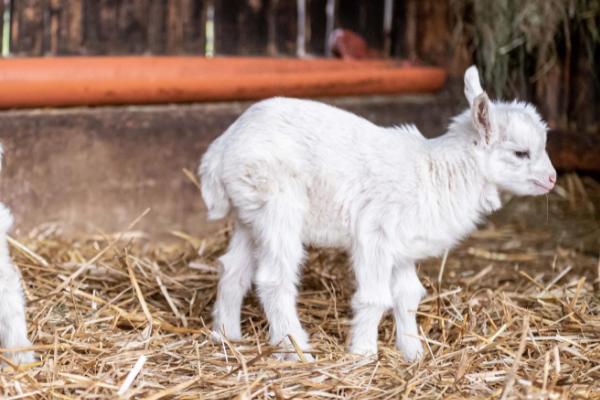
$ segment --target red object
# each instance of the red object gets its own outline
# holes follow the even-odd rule
[[[358,34],[350,30],[344,29],[336,29],[331,34],[329,41],[330,51],[337,57],[347,60],[356,59],[354,60],[366,59],[381,58],[381,56],[375,51],[369,48],[365,39]]]
[[[304,60],[296,59],[250,58],[156,57],[55,57],[47,58],[0,59],[0,108],[118,104],[136,104],[256,99],[274,96],[318,97],[327,96],[432,92],[440,89],[446,79],[446,71],[440,68],[424,67],[398,67],[398,63],[391,61],[347,61],[327,59]]]

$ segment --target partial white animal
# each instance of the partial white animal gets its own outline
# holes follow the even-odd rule
[[[27,337],[27,333],[25,317],[24,299],[19,272],[13,263],[10,256],[7,240],[7,233],[13,223],[13,219],[11,214],[4,204],[0,203],[0,347],[7,349],[26,347],[32,346]],[[3,354],[17,364],[23,364],[30,363],[35,361],[35,357],[33,352],[26,351],[10,352]],[[2,149],[0,146],[0,162],[1,164]]]
[[[297,288],[306,245],[341,247],[350,253],[357,286],[352,302],[353,313],[350,352],[367,355],[377,353],[378,324],[386,310],[393,310],[397,329],[396,345],[408,361],[416,360],[423,351],[415,314],[425,291],[417,276],[415,261],[442,254],[468,235],[484,217],[501,206],[499,191],[522,195],[541,195],[549,192],[555,184],[556,173],[545,150],[547,127],[532,105],[520,102],[492,102],[482,89],[476,67],[472,66],[465,72],[465,92],[470,108],[454,118],[445,135],[428,140],[412,125],[388,128],[377,126],[359,116],[318,102],[284,98],[272,98],[253,105],[210,145],[200,164],[201,189],[210,220],[222,218],[231,213],[236,225],[227,252],[220,258],[222,269],[213,316],[213,332],[233,340],[241,339],[240,310],[244,296],[254,282],[269,323],[270,343],[290,347],[289,335],[306,351],[310,351],[308,335],[302,327],[296,311]]]

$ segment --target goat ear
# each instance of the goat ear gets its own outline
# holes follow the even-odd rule
[[[493,105],[485,92],[483,92],[474,98],[471,107],[473,122],[479,133],[485,145],[489,145],[497,139],[497,135],[494,114]]]
[[[473,106],[473,102],[476,97],[483,93],[483,90],[480,81],[478,72],[476,66],[472,65],[465,71],[464,80],[464,93],[466,98],[468,102],[471,107]]]

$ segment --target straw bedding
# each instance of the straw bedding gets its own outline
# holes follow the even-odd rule
[[[418,310],[422,335],[427,338],[425,357],[418,363],[408,365],[394,348],[394,325],[389,315],[381,325],[379,357],[365,360],[345,352],[350,316],[349,300],[354,288],[346,257],[334,251],[310,251],[301,290],[298,310],[315,346],[316,363],[277,362],[271,355],[273,349],[266,344],[266,322],[255,297],[248,298],[243,309],[245,341],[238,343],[214,343],[209,340],[210,314],[217,282],[216,258],[227,243],[227,229],[202,239],[175,232],[172,240],[157,243],[136,232],[66,240],[48,225],[12,242],[12,253],[24,276],[30,333],[42,362],[15,370],[9,366],[0,373],[0,391],[6,398],[210,398],[468,398],[600,398],[600,333],[599,228],[600,184],[592,179],[570,175],[562,178],[558,189],[546,199],[516,199],[462,245],[448,254],[447,260],[427,260],[420,265],[420,276],[429,293]]]

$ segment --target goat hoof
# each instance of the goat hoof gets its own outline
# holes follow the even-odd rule
[[[398,340],[396,344],[397,349],[403,354],[404,359],[408,362],[412,363],[418,361],[422,357],[423,351],[423,347],[421,343],[420,339],[410,336],[405,336]]]
[[[350,349],[350,351],[352,354],[364,357],[373,357],[377,356],[377,348],[366,346],[365,347],[353,345]]]
[[[18,366],[22,366],[32,364],[40,361],[41,359],[39,355],[33,352],[20,352],[16,353],[9,354],[8,358],[12,363]],[[0,369],[8,365],[5,363],[0,363]]]
[[[232,341],[239,341],[242,339],[241,335],[226,335],[219,331],[212,330],[210,335],[210,339],[215,343],[221,343],[225,341],[225,340]]]
[[[281,353],[273,353],[274,358],[279,361],[286,361],[301,362],[303,361],[298,353],[294,352],[289,352],[283,353],[279,352]],[[311,363],[315,361],[315,359],[311,354],[303,352],[304,360],[307,362]]]

